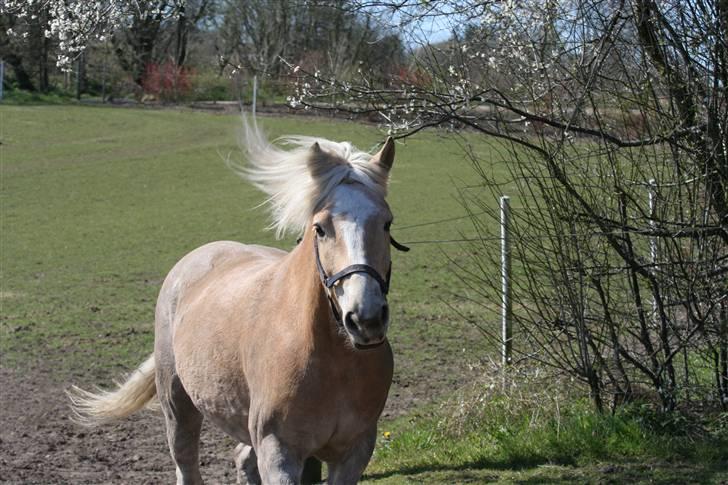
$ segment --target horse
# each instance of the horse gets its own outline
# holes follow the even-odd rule
[[[270,143],[258,126],[245,123],[244,145],[249,164],[241,169],[243,175],[268,195],[267,201],[277,236],[293,231],[304,234],[291,252],[264,246],[227,241],[212,242],[188,253],[171,270],[162,285],[156,306],[154,353],[113,390],[90,392],[74,386],[69,390],[76,421],[92,426],[123,418],[157,399],[165,417],[168,444],[176,468],[177,484],[201,484],[198,451],[202,420],[207,419],[238,442],[234,455],[239,483],[300,484],[304,461],[311,456],[327,463],[329,484],[357,483],[372,456],[377,436],[377,423],[386,401],[393,374],[393,355],[387,337],[390,313],[387,300],[391,270],[390,244],[405,251],[391,236],[392,213],[385,199],[395,148],[391,137],[375,155],[358,150],[349,143],[302,136],[284,137]]]

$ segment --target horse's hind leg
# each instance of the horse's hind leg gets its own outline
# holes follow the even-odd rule
[[[158,391],[161,405],[165,416],[168,442],[172,457],[176,465],[177,485],[201,484],[202,480],[199,469],[199,442],[201,427],[203,419],[202,414],[196,409],[177,376],[175,374],[168,386],[157,386],[165,388],[162,392]]]
[[[243,443],[239,443],[235,449],[234,459],[236,466],[239,484],[257,485],[261,485],[261,479],[258,470],[257,461],[257,457],[252,447]]]

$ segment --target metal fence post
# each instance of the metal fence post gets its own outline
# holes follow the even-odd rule
[[[650,219],[649,223],[650,227],[654,230],[656,226],[655,220],[656,216],[656,180],[653,178],[648,181],[649,189],[648,201],[649,205],[649,215]],[[657,238],[653,235],[649,238],[650,252],[650,261],[653,266],[653,270],[657,259]]]
[[[655,217],[656,219],[656,180],[653,178],[648,181],[648,193],[649,223],[650,229],[654,230],[656,227]],[[657,270],[657,258],[658,254],[657,239],[654,234],[649,237],[650,259],[650,271],[654,274]],[[652,317],[656,325],[657,323],[657,303],[653,294],[652,303]]]
[[[252,105],[252,115],[254,119],[256,114],[257,94],[257,74],[253,79],[253,84]]]
[[[501,239],[501,269],[502,291],[502,311],[501,315],[502,337],[502,363],[503,367],[510,365],[512,358],[512,312],[511,289],[511,259],[509,229],[510,211],[510,200],[508,196],[501,196],[500,201]]]

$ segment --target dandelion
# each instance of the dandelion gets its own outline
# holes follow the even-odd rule
[[[389,431],[384,431],[382,434],[383,438],[389,440],[391,437],[391,432]]]

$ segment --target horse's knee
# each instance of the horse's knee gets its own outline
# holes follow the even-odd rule
[[[363,435],[359,442],[354,445],[343,459],[337,462],[333,462],[328,463],[328,469],[329,473],[328,482],[333,485],[346,485],[355,484],[359,481],[371,458],[376,442],[376,427]]]
[[[257,457],[252,447],[243,443],[241,443],[236,446],[234,454],[234,459],[237,471],[238,481],[239,484],[259,485],[262,482],[258,470]]]
[[[255,451],[257,455],[258,471],[263,483],[272,483],[284,485],[291,485],[300,483],[304,460],[300,457],[289,447],[284,444],[274,435],[267,435],[257,443]]]

